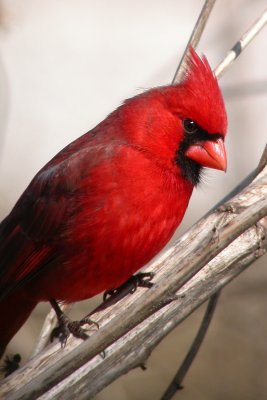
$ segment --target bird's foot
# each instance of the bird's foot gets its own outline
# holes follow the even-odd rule
[[[53,330],[50,337],[51,343],[54,338],[58,338],[60,342],[62,347],[65,347],[68,339],[71,334],[77,338],[85,340],[90,336],[87,333],[90,329],[83,328],[84,325],[94,325],[99,330],[99,325],[88,317],[83,318],[79,321],[73,321],[65,314],[63,312],[56,301],[53,299],[51,299],[50,302],[56,313],[58,320],[58,326],[55,328]]]
[[[127,295],[127,294],[131,294],[135,292],[139,286],[140,287],[151,288],[153,285],[152,279],[154,278],[155,274],[152,272],[149,272],[145,273],[139,273],[130,277],[126,282],[119,287],[115,289],[107,290],[109,291],[104,292],[103,299],[105,301],[110,298],[115,297],[121,298]]]
[[[55,328],[53,330],[50,338],[52,343],[54,338],[58,338],[60,343],[62,347],[65,347],[68,339],[71,333],[74,337],[86,340],[89,336],[87,332],[91,329],[82,328],[85,325],[94,325],[98,330],[100,326],[89,318],[84,318],[79,321],[72,321],[66,314],[62,314],[59,319],[59,325]]]
[[[20,367],[21,357],[19,354],[16,354],[11,358],[8,356],[7,355],[4,361],[4,365],[0,369],[4,372],[4,376],[7,377]]]

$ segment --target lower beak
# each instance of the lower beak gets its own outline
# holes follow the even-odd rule
[[[195,161],[202,166],[220,170],[226,171],[227,165],[227,160],[225,147],[224,143],[222,139],[218,139],[216,142],[210,141],[199,142],[199,143],[190,146],[185,153],[187,157]]]

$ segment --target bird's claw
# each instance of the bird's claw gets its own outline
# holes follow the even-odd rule
[[[153,285],[152,279],[155,277],[155,273],[151,272],[146,272],[148,273],[139,273],[133,276],[132,278],[134,279],[135,283],[135,289],[134,291],[139,287],[151,288]]]
[[[51,343],[54,338],[58,338],[62,348],[66,346],[67,341],[71,333],[75,337],[85,340],[90,336],[86,333],[88,329],[81,328],[85,325],[95,325],[98,330],[99,328],[98,323],[94,322],[90,318],[86,317],[79,321],[73,321],[64,314],[63,313],[59,320],[59,325],[55,328],[53,330],[50,337]]]
[[[119,287],[118,288],[109,290],[104,292],[103,299],[105,301],[109,298],[118,296],[119,294],[123,294],[123,296],[134,293],[137,289],[139,287],[151,288],[153,286],[153,282],[151,282],[155,275],[153,272],[149,272],[145,273],[139,273],[130,277],[124,284]]]
[[[70,331],[68,322],[64,322],[64,323],[60,321],[59,325],[53,329],[50,336],[50,340],[51,342],[56,338],[58,339],[60,343],[62,348],[64,348],[70,335],[71,331]]]

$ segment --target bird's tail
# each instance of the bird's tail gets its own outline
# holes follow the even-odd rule
[[[20,285],[21,276],[24,272],[24,268],[28,267],[27,261],[30,257],[33,251],[33,244],[23,234],[20,229],[13,220],[12,215],[4,219],[0,225],[0,359],[2,356],[6,347],[9,342],[24,323],[38,302],[33,297],[26,285]]]
[[[26,320],[38,302],[31,298],[24,288],[18,290],[3,298],[0,302],[0,359],[4,352],[7,345]]]

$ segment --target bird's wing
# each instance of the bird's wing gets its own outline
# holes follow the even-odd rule
[[[112,146],[94,142],[86,146],[77,146],[75,141],[76,148],[71,144],[61,152],[44,167],[35,177],[22,195],[9,215],[0,225],[0,299],[16,287],[40,273],[47,265],[51,265],[60,255],[55,251],[56,243],[60,242],[66,224],[79,210],[79,204],[78,198],[85,179],[87,186],[87,191],[90,190],[90,174],[92,169],[108,157],[112,159],[112,154],[115,153],[116,145]]]

